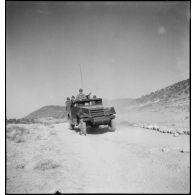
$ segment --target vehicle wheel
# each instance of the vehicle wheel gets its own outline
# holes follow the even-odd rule
[[[70,130],[74,130],[75,125],[71,123],[71,120],[69,120],[69,126]]]
[[[83,119],[80,119],[79,126],[80,130],[80,134],[82,134],[86,135],[86,128],[87,130],[86,126],[86,122],[83,121]]]
[[[110,124],[109,124],[111,132],[112,131],[116,131],[116,125],[115,120],[111,120]]]

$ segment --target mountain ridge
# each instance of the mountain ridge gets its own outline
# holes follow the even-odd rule
[[[182,108],[187,106],[187,110],[189,107],[190,83],[190,79],[186,79],[184,80],[176,83],[150,93],[135,99],[128,98],[124,98],[112,100],[103,100],[104,105],[110,106],[114,106],[117,108],[125,108],[123,109],[129,108],[144,109],[153,108],[158,107],[155,105],[159,105],[162,107],[171,106],[175,105],[175,102],[179,102],[179,103],[184,106]],[[26,119],[35,119],[42,118],[51,117],[59,119],[65,118],[66,115],[65,110],[65,106],[55,105],[49,105],[45,106],[40,108],[41,109],[36,110],[25,117],[23,118]]]

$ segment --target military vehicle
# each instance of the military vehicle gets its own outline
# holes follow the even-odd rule
[[[114,131],[116,130],[115,123],[115,115],[116,113],[114,107],[104,107],[102,103],[102,99],[100,98],[95,98],[93,99],[89,99],[77,100],[71,103],[70,108],[68,111],[67,116],[69,121],[70,127],[70,129],[74,129],[76,125],[77,126],[78,126],[80,130],[80,134],[82,134],[86,135],[87,133],[87,127],[96,127],[96,128],[100,125],[108,125],[110,131]]]

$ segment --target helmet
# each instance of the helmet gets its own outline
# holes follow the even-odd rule
[[[79,89],[79,92],[83,92],[83,89]]]

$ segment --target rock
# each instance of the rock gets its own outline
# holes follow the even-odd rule
[[[148,129],[148,126],[150,125],[144,124],[143,123],[143,128]]]
[[[23,164],[19,164],[15,167],[18,169],[24,169],[25,167],[25,165]]]
[[[182,135],[184,133],[183,130],[180,129],[176,132],[180,135]]]
[[[154,124],[154,129],[158,131],[159,131],[159,126],[155,125]]]
[[[178,137],[179,135],[177,132],[173,134],[174,137]]]
[[[169,148],[165,147],[163,149],[162,147],[162,152],[168,152],[169,150]]]
[[[159,132],[163,133],[163,129],[160,129]]]
[[[182,153],[189,153],[190,152],[188,148],[183,148],[179,151]]]
[[[187,130],[185,130],[184,129],[183,134],[189,135],[191,133]]]

